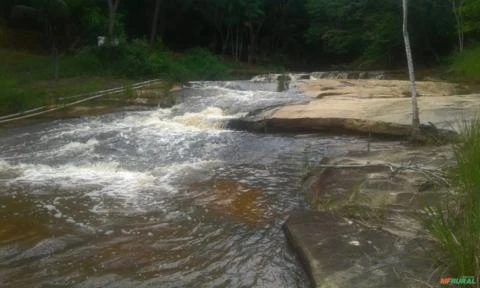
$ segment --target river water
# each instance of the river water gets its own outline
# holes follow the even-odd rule
[[[294,91],[276,92],[276,84],[235,81],[231,82],[194,82],[178,96],[178,104],[171,108],[132,112],[119,112],[101,116],[41,123],[24,127],[4,129],[0,133],[0,287],[294,287],[309,287],[309,282],[294,254],[289,250],[281,228],[289,211],[306,208],[301,191],[302,181],[310,166],[325,157],[346,150],[363,150],[367,145],[366,141],[358,138],[315,135],[267,135],[227,130],[222,128],[224,121],[260,108],[306,100]]]

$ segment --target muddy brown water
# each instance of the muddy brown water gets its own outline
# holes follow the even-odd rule
[[[301,191],[302,181],[310,166],[326,156],[347,150],[363,150],[367,145],[366,141],[358,138],[314,135],[263,135],[222,129],[224,121],[263,107],[305,100],[294,91],[276,92],[276,84],[234,81],[192,83],[191,87],[182,91],[177,105],[169,109],[153,109],[146,111],[114,113],[97,117],[61,120],[1,130],[0,138],[0,287],[309,287],[309,282],[294,254],[289,250],[281,228],[289,211],[306,208]]]

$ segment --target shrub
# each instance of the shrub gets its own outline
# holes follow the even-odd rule
[[[464,52],[454,57],[453,62],[450,67],[450,71],[456,76],[468,81],[476,81],[480,80],[480,44],[472,48],[464,50]]]
[[[133,78],[150,78],[155,77],[166,78],[177,81],[200,80],[216,80],[224,77],[227,71],[226,66],[215,56],[207,50],[198,48],[190,50],[184,55],[176,55],[159,47],[152,47],[144,40],[135,40],[129,43],[124,43],[116,47],[98,47],[85,49],[75,57],[77,62],[73,66],[78,67],[78,71],[102,71],[111,75]]]
[[[210,51],[200,48],[196,48],[191,50],[181,59],[180,64],[184,66],[190,73],[190,77],[195,79],[202,80],[217,80],[222,78],[226,75],[227,70],[226,66],[221,62],[217,56],[213,55]]]
[[[8,78],[4,75],[0,75],[0,103],[3,103],[0,106],[0,115],[4,115],[20,111],[37,106],[44,105],[44,100],[35,93],[30,93],[20,88],[18,84],[13,80]]]
[[[477,280],[480,275],[480,120],[476,120],[464,125],[464,131],[459,142],[454,149],[457,162],[457,167],[453,172],[453,177],[455,184],[456,192],[452,200],[440,207],[429,209],[431,217],[427,219],[427,228],[435,240],[442,253],[444,263],[454,275],[476,276]]]

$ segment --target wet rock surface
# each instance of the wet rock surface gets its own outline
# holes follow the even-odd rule
[[[357,168],[317,168],[305,184],[305,196],[313,211],[292,214],[284,227],[288,239],[302,260],[316,287],[418,287],[427,283],[436,284],[439,276],[434,273],[434,260],[428,255],[431,244],[423,231],[421,220],[421,214],[424,208],[441,201],[448,191],[446,187],[431,177],[416,170],[405,170],[393,171],[382,164],[389,164],[436,169],[453,165],[453,158],[450,146],[442,147],[406,148],[393,151],[385,151],[365,153],[350,153],[344,156],[323,160],[321,164],[325,166],[365,166]]]
[[[427,275],[432,271],[430,262],[427,255],[417,243],[418,239],[399,238],[398,236],[380,228],[376,229],[362,224],[358,221],[349,219],[326,212],[310,212],[292,215],[284,227],[287,237],[302,258],[311,277],[315,287],[417,287],[414,281],[410,279],[411,275]]]
[[[394,137],[404,137],[409,135],[411,130],[411,100],[409,96],[409,82],[396,80],[339,80],[335,79],[307,80],[292,77],[292,86],[310,99],[303,103],[297,103],[250,113],[244,117],[232,120],[227,124],[227,128],[267,133],[276,132],[319,132],[361,134]],[[471,93],[468,87],[450,83],[428,81],[424,82],[418,82],[420,118],[423,132],[433,138],[448,139],[454,136],[458,132],[461,121],[475,117],[480,107],[480,97],[476,94],[464,94]]]

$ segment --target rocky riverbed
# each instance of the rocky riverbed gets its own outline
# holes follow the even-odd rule
[[[301,259],[315,287],[435,287],[441,276],[432,255],[432,243],[423,229],[422,222],[427,207],[431,207],[444,200],[450,189],[444,178],[448,169],[455,165],[451,145],[433,146],[392,145],[391,149],[383,151],[351,152],[322,160],[310,174],[303,191],[311,210],[291,214],[284,227],[287,238]],[[366,80],[349,77],[345,79],[315,79],[298,76],[293,86],[310,98],[303,103],[260,110],[229,123],[231,128],[261,132],[328,132],[336,134],[355,133],[406,138],[410,130],[411,112],[411,100],[409,96],[409,81],[383,80],[381,76]],[[461,122],[476,117],[480,108],[480,94],[473,94],[468,86],[434,81],[418,82],[420,115],[423,131],[436,137],[441,136],[443,140],[452,140],[461,131]]]
[[[98,287],[107,285],[149,287],[165,285],[184,287],[211,286],[234,287],[306,287],[310,284],[300,264],[304,265],[315,287],[411,287],[436,286],[439,277],[430,253],[431,243],[422,228],[421,217],[424,208],[439,202],[450,190],[437,175],[454,165],[451,146],[411,146],[401,141],[379,141],[374,135],[394,136],[404,139],[409,129],[408,82],[388,80],[380,73],[369,80],[356,79],[368,76],[360,73],[312,74],[286,76],[281,93],[277,91],[276,75],[262,81],[194,82],[175,93],[174,102],[162,104],[163,94],[155,89],[138,90],[118,102],[130,101],[133,105],[108,114],[71,119],[66,110],[66,119],[2,129],[0,164],[0,216],[7,224],[0,233],[0,274],[4,285],[19,287],[45,286]],[[437,82],[420,82],[421,115],[424,130],[448,137],[456,135],[458,126],[443,123],[474,117],[479,105],[478,97],[459,85]],[[302,263],[288,250],[284,232]],[[329,131],[335,135],[299,133]],[[343,135],[347,133],[362,133],[373,137]],[[247,133],[226,127],[249,130],[262,133]],[[283,133],[273,135],[269,132],[293,132],[298,135]],[[74,107],[79,114],[86,113],[81,107]],[[337,79],[319,79],[328,74]],[[332,95],[318,96],[326,91]]]

